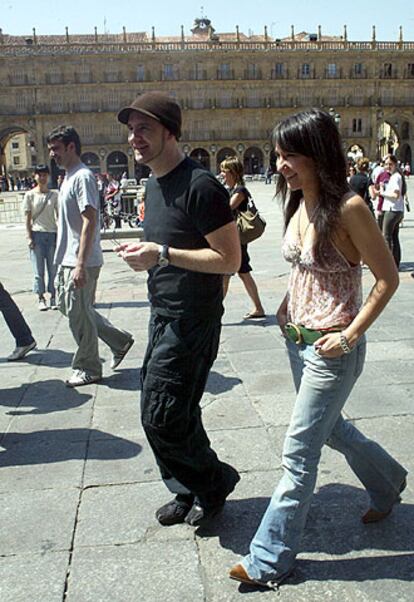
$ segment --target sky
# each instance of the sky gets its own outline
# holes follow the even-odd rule
[[[318,25],[322,25],[322,33],[329,35],[343,35],[343,24],[347,25],[349,40],[367,40],[371,38],[372,25],[376,26],[377,40],[398,40],[400,24],[404,29],[404,40],[414,40],[414,3],[407,0],[350,0],[293,0],[289,2],[272,0],[242,0],[232,3],[221,0],[200,0],[200,4],[192,0],[155,0],[151,2],[140,0],[72,0],[66,3],[55,3],[50,0],[0,0],[0,26],[4,33],[12,35],[30,35],[34,26],[38,35],[63,34],[67,25],[71,33],[93,33],[95,25],[100,33],[121,33],[123,25],[130,31],[150,31],[153,25],[157,35],[180,35],[182,24],[189,35],[195,17],[208,17],[217,32],[233,32],[238,24],[241,32],[261,34],[267,24],[269,37],[282,38],[290,35],[290,26],[294,24],[296,32],[316,33]]]

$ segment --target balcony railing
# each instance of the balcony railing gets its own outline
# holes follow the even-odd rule
[[[26,56],[31,55],[74,55],[115,53],[120,54],[133,54],[151,52],[158,52],[162,53],[171,52],[225,50],[241,52],[271,50],[279,52],[306,51],[343,51],[348,53],[352,51],[360,52],[383,51],[412,52],[414,48],[414,41],[378,41],[374,40],[366,41],[331,40],[301,41],[292,40],[232,41],[222,41],[218,38],[201,41],[185,40],[170,42],[156,39],[136,42],[128,39],[128,33],[124,36],[110,36],[106,35],[86,36],[81,42],[78,36],[40,36],[28,43],[25,36],[12,37],[2,34],[0,38],[0,55]]]

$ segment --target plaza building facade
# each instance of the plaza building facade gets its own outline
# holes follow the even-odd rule
[[[72,35],[67,29],[64,35],[40,36],[34,29],[31,36],[15,36],[0,32],[0,136],[2,171],[5,163],[5,146],[14,135],[25,132],[34,162],[48,163],[46,136],[53,127],[62,123],[74,125],[82,138],[82,160],[95,171],[145,176],[145,169],[135,165],[125,127],[117,122],[116,112],[139,94],[153,90],[161,90],[175,97],[183,109],[183,133],[180,143],[184,152],[194,157],[215,172],[224,157],[231,154],[240,157],[248,174],[262,173],[274,159],[269,136],[274,126],[283,117],[305,108],[320,107],[332,113],[340,128],[346,152],[363,154],[374,160],[390,151],[396,152],[400,159],[411,164],[414,139],[414,42],[404,41],[402,29],[397,41],[377,41],[374,27],[370,41],[349,41],[345,27],[342,36],[324,36],[320,28],[315,34],[291,32],[289,38],[271,39],[265,27],[262,35],[247,36],[238,30],[230,33],[217,33],[207,18],[196,19],[190,32],[173,37],[157,37],[156,32],[108,34]]]

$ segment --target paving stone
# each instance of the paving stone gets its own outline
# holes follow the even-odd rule
[[[66,572],[69,561],[69,552],[64,552],[47,553],[1,558],[0,563],[0,598],[2,602],[25,602],[29,601],[54,602],[61,602],[64,596]]]
[[[53,551],[69,550],[75,525],[76,512],[79,498],[79,490],[75,488],[56,488],[47,490],[18,492],[4,493],[0,494],[0,556],[26,555],[38,552],[44,554]]]
[[[67,596],[67,602],[110,602],[121,600],[147,600],[153,602],[164,602],[169,599],[184,602],[202,601],[204,597],[202,574],[199,565],[196,543],[186,541],[176,542],[147,543],[110,547],[86,549],[77,549],[74,555]]]

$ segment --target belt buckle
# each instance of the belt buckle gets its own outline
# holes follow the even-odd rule
[[[298,339],[294,341],[296,345],[300,345],[303,341],[303,337],[301,332],[299,328],[296,324],[289,322],[287,322],[285,326],[290,328],[293,329],[294,332],[297,338]]]

